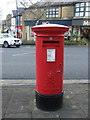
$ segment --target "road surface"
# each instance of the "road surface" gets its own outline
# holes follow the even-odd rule
[[[35,55],[35,46],[22,46],[19,48],[0,48],[0,53],[2,53],[2,79],[20,79],[34,79],[36,78],[35,73]],[[88,47],[84,46],[65,46],[65,52],[64,63],[65,61],[64,70],[64,79],[69,79],[67,80],[76,79],[74,80],[83,79],[88,79]]]

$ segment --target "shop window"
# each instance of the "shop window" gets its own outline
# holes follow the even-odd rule
[[[90,40],[90,31],[89,27],[87,28],[83,28],[82,33],[83,38],[88,38],[86,39]]]
[[[51,9],[46,9],[46,17],[49,18],[53,18],[58,17],[58,8],[49,8]]]

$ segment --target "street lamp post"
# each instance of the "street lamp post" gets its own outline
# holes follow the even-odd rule
[[[18,4],[17,0],[16,1],[16,23],[17,33],[16,31],[17,35],[16,35],[18,39]]]

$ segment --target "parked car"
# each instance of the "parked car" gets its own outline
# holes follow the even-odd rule
[[[13,46],[20,47],[22,43],[20,39],[19,38],[15,38],[11,35],[7,33],[1,33],[0,36],[0,43],[3,47],[7,48],[11,46]]]
[[[64,38],[66,40],[70,40],[70,36],[71,38],[70,33],[71,32],[66,32]]]

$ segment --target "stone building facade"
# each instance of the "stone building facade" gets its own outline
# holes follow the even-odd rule
[[[43,19],[41,20],[45,20],[45,11],[43,7],[42,9],[40,8],[36,10],[34,9],[29,9],[25,10],[25,11],[22,15],[22,22],[23,30],[22,39],[25,40],[30,40],[32,36],[32,34],[31,27],[36,24],[37,24],[38,20]],[[31,23],[32,21],[32,24],[31,25],[27,25],[26,24],[25,22],[27,21],[27,24],[30,22]]]
[[[88,27],[88,25],[84,25],[84,22],[89,20],[90,18],[90,17],[84,15],[83,12],[85,12],[85,5],[86,7],[87,5],[90,10],[89,5],[90,7],[89,2],[86,3],[74,2],[75,1],[73,0],[73,2],[62,2],[57,3],[57,2],[52,4],[50,3],[46,3],[45,5],[44,1],[41,5],[41,3],[38,3],[32,6],[25,10],[23,14],[22,15],[22,25],[23,27],[22,40],[32,40],[33,34],[31,28],[36,25],[39,24],[41,24],[45,22],[47,23],[56,24],[60,24],[68,26],[70,29],[70,30],[72,33],[77,31],[77,27],[79,32],[78,31],[79,37],[81,33],[81,29],[83,29],[83,27]],[[82,20],[83,18],[82,24],[78,25],[78,21]],[[77,20],[77,24],[75,24],[75,20]],[[78,11],[79,9],[79,13]]]

